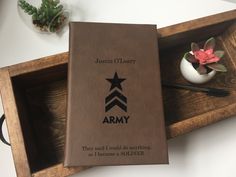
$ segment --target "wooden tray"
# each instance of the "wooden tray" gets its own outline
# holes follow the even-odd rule
[[[68,176],[89,167],[64,168],[62,164],[63,159],[64,139],[64,130],[66,114],[66,99],[67,91],[66,87],[67,77],[67,65],[68,53],[64,53],[3,68],[0,71],[0,88],[9,134],[15,165],[18,177],[49,177]],[[172,82],[185,83],[180,74],[179,67],[179,63],[184,53],[190,49],[190,42],[194,41],[200,44],[211,36],[215,36],[217,39],[218,47],[225,50],[226,54],[224,59],[224,63],[230,71],[226,74],[219,74],[207,85],[231,89],[231,96],[223,98],[217,98],[206,96],[205,94],[182,90],[169,89],[163,88],[163,94],[165,113],[166,127],[168,138],[172,138],[213,123],[231,116],[236,115],[236,27],[236,10],[235,10],[163,28],[157,30],[159,37],[159,50],[160,54],[162,79]]]

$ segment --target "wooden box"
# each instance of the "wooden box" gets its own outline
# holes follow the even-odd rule
[[[15,165],[18,177],[59,177],[71,175],[89,167],[64,168],[62,164],[63,159],[64,139],[64,130],[66,114],[67,78],[67,65],[68,53],[55,55],[3,68],[0,71],[0,88],[9,134]],[[162,80],[180,83],[185,83],[180,74],[179,67],[179,63],[185,52],[190,50],[190,42],[194,41],[200,44],[211,36],[215,36],[217,40],[217,46],[226,52],[225,57],[223,61],[229,71],[227,74],[219,74],[207,85],[224,88],[228,88],[231,92],[231,96],[223,98],[209,97],[202,93],[198,93],[184,90],[179,90],[163,88],[163,96],[165,112],[166,127],[168,138],[172,138],[234,115],[236,115],[236,10],[227,12],[191,21],[163,28],[157,30],[159,37],[159,49],[160,55]]]

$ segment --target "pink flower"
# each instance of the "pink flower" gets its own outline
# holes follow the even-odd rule
[[[209,49],[205,51],[203,50],[199,50],[194,52],[194,55],[197,60],[198,60],[201,65],[209,64],[210,63],[217,62],[221,59],[215,55],[214,56],[213,49]]]

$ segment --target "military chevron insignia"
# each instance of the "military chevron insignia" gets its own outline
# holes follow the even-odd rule
[[[127,99],[122,93],[122,88],[121,83],[127,79],[121,78],[119,78],[117,72],[115,72],[114,77],[111,79],[105,79],[111,83],[110,93],[105,99],[105,110],[106,112],[113,108],[115,106],[117,106],[124,111],[127,112]]]

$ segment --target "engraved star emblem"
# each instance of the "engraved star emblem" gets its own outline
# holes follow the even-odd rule
[[[114,77],[111,79],[105,79],[111,83],[111,86],[110,91],[115,88],[117,88],[121,90],[122,90],[121,83],[127,79],[123,78],[119,78],[117,72],[115,72]]]

